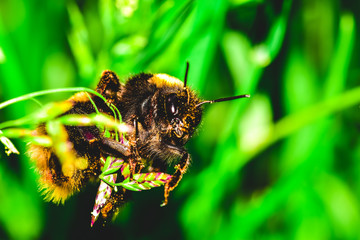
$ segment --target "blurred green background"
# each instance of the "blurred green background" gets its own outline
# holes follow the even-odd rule
[[[360,147],[358,133],[360,126],[360,46],[357,40],[359,36],[360,2],[352,0],[298,0],[234,0],[228,1],[210,0],[105,0],[73,1],[0,0],[0,102],[34,91],[64,87],[95,87],[103,69],[113,69],[124,80],[132,74],[140,72],[167,73],[180,79],[184,77],[186,60],[190,61],[189,84],[204,100],[240,94],[250,93],[252,98],[207,106],[200,130],[187,145],[192,157],[192,166],[176,190],[171,194],[168,206],[159,208],[163,197],[162,189],[135,193],[131,202],[122,209],[116,221],[105,227],[90,228],[90,216],[97,188],[96,184],[91,185],[59,207],[43,201],[38,191],[35,174],[27,156],[25,142],[13,140],[22,154],[7,156],[1,149],[0,174],[0,239],[96,239],[107,237],[114,239],[345,239],[360,239]],[[14,105],[1,110],[0,122],[21,117],[37,109],[37,104],[31,101]],[[43,103],[65,99],[70,95],[58,94],[38,99]]]

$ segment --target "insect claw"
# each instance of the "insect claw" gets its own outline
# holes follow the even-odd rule
[[[163,207],[167,205],[168,201],[169,193],[171,190],[169,188],[169,182],[172,180],[170,179],[166,184],[164,188],[164,200],[160,206]]]

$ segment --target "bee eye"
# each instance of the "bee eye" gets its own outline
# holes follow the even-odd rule
[[[174,116],[178,113],[178,102],[177,95],[175,93],[168,95],[166,102],[166,112],[170,118]]]

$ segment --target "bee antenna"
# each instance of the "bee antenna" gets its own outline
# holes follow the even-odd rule
[[[188,74],[189,68],[189,63],[187,60],[186,65],[186,70],[184,80],[184,89],[186,87]]]
[[[250,98],[250,95],[249,94],[245,94],[243,95],[233,96],[231,97],[221,98],[213,100],[208,100],[201,102],[195,106],[198,107],[206,103],[211,103],[209,104],[219,102],[229,101],[241,98]]]

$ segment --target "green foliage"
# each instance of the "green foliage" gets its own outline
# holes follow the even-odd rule
[[[164,173],[157,173],[153,172],[145,173],[139,173],[135,174],[130,178],[130,167],[128,163],[124,163],[123,159],[117,159],[110,156],[106,160],[102,172],[102,174],[98,177],[112,187],[120,186],[131,191],[139,191],[146,190],[163,185],[171,178],[171,175]],[[121,174],[124,180],[118,183],[112,182],[108,182],[105,178],[106,176],[111,175],[115,173],[121,169]]]
[[[0,164],[0,238],[24,239],[45,238],[106,237],[107,233],[116,233],[119,238],[141,239],[162,238],[207,239],[358,239],[360,235],[360,161],[359,128],[360,80],[358,32],[360,8],[356,1],[295,1],[231,0],[135,1],[115,0],[81,1],[53,1],[5,0],[0,2],[0,103],[19,96],[45,89],[82,86],[94,87],[104,69],[114,70],[123,79],[139,71],[163,72],[182,79],[185,71],[185,61],[191,62],[188,84],[206,99],[249,93],[253,98],[207,106],[200,131],[187,145],[192,157],[192,166],[171,196],[167,208],[159,208],[158,203],[162,196],[155,191],[144,195],[134,195],[134,200],[119,213],[118,220],[109,231],[89,231],[88,213],[93,204],[95,191],[88,190],[74,197],[62,208],[49,204],[47,209],[37,191],[35,174],[20,142],[13,142],[20,153],[19,158],[2,152]],[[37,114],[38,105],[69,97],[65,93],[48,95],[31,101],[22,102],[0,109],[0,125],[14,128],[14,119],[20,119],[30,125],[35,123],[23,117]],[[4,137],[29,135],[21,130],[1,129],[0,140],[9,143]],[[79,123],[82,119],[70,118],[65,120]],[[102,121],[91,117],[87,121]],[[140,225],[145,231],[137,231]]]
[[[99,177],[101,181],[99,186],[97,195],[95,200],[95,204],[92,212],[91,227],[93,226],[106,202],[110,197],[113,191],[118,191],[118,185],[128,190],[133,191],[140,191],[147,190],[164,185],[164,184],[171,179],[171,175],[164,173],[157,173],[153,172],[147,173],[138,173],[131,176],[130,167],[129,163],[125,163],[123,159],[108,156],[106,160],[101,159],[104,163],[101,174]],[[118,173],[119,169],[121,174],[120,179],[124,179],[121,182],[115,182],[118,178]]]

